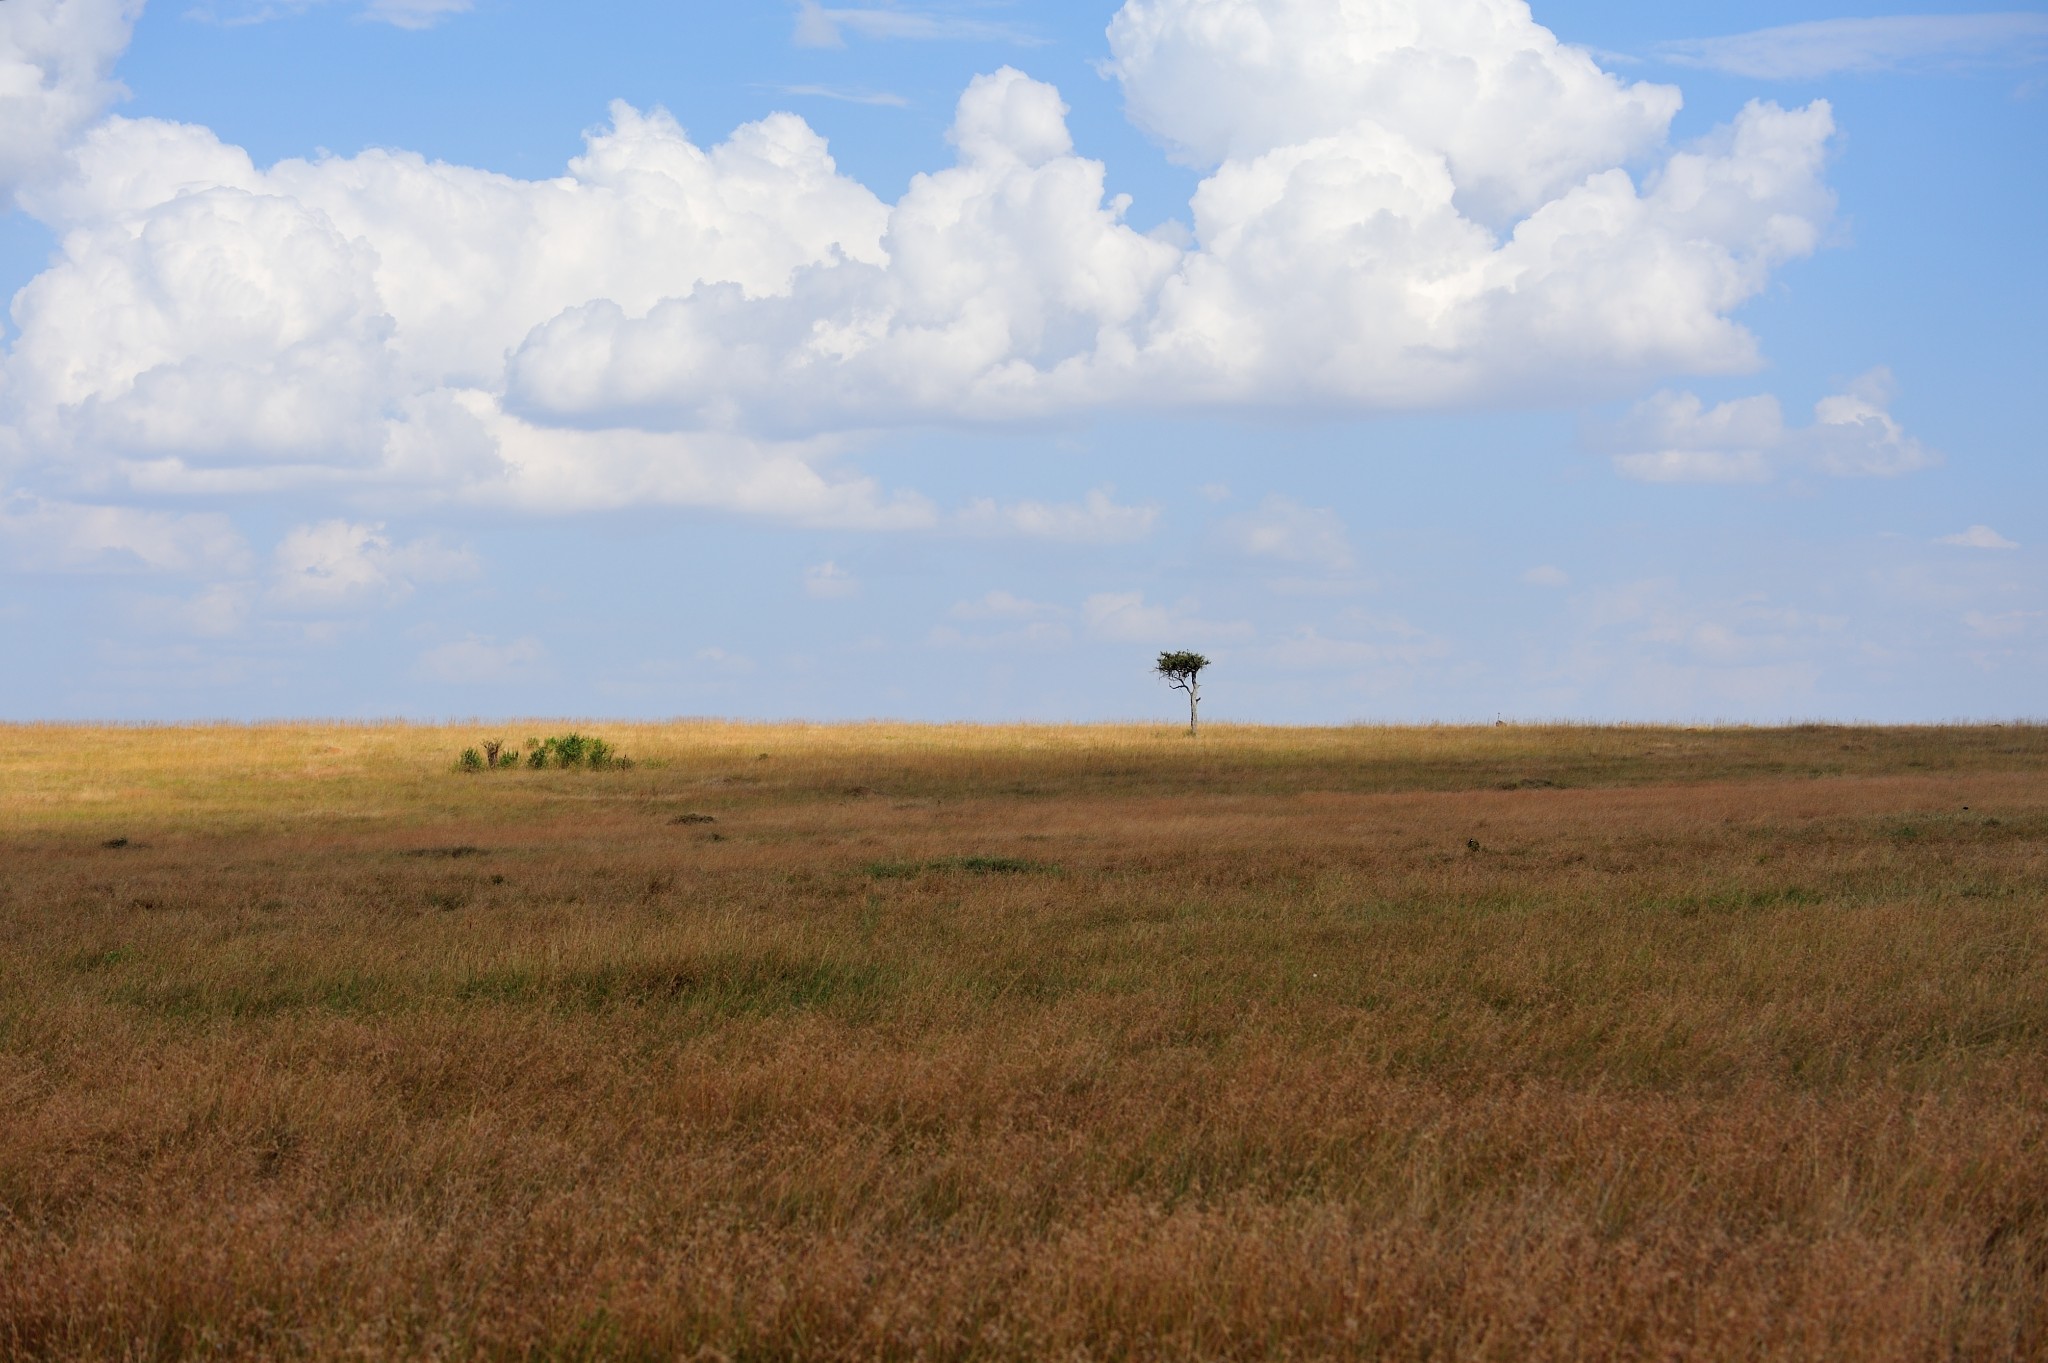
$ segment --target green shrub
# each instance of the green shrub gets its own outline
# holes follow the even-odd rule
[[[484,742],[481,752],[475,748],[465,749],[458,765],[466,772],[524,766],[531,770],[588,768],[595,770],[628,770],[634,763],[606,741],[573,733],[525,740],[523,760],[520,751],[496,740]]]

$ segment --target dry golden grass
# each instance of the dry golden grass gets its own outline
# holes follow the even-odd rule
[[[795,727],[589,725],[641,761],[632,771],[455,774],[450,759],[485,730],[369,727],[0,730],[0,1358],[2048,1359],[2048,731],[2033,727],[1901,730],[1250,730]]]

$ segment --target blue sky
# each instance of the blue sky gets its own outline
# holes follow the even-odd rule
[[[972,719],[1170,717],[1176,698],[1148,674],[1162,647],[1208,652],[1210,717],[1281,722],[1442,719],[1921,720],[2039,716],[2048,649],[2048,491],[2039,406],[2048,298],[2048,11],[1865,6],[1425,0],[1131,0],[1131,4],[669,5],[463,0],[0,0],[0,283],[13,301],[0,363],[0,718],[557,715]]]

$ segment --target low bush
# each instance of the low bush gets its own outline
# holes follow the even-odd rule
[[[462,770],[513,769],[523,766],[530,770],[563,769],[628,770],[635,764],[606,741],[573,733],[525,740],[523,759],[520,750],[509,748],[501,741],[485,741],[480,752],[476,748],[465,749],[458,763]]]

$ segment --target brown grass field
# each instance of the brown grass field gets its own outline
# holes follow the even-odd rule
[[[492,729],[336,726],[0,729],[0,1358],[2048,1360],[2048,729],[1270,729],[803,727],[585,725],[639,760],[631,771],[457,773],[453,756]]]

